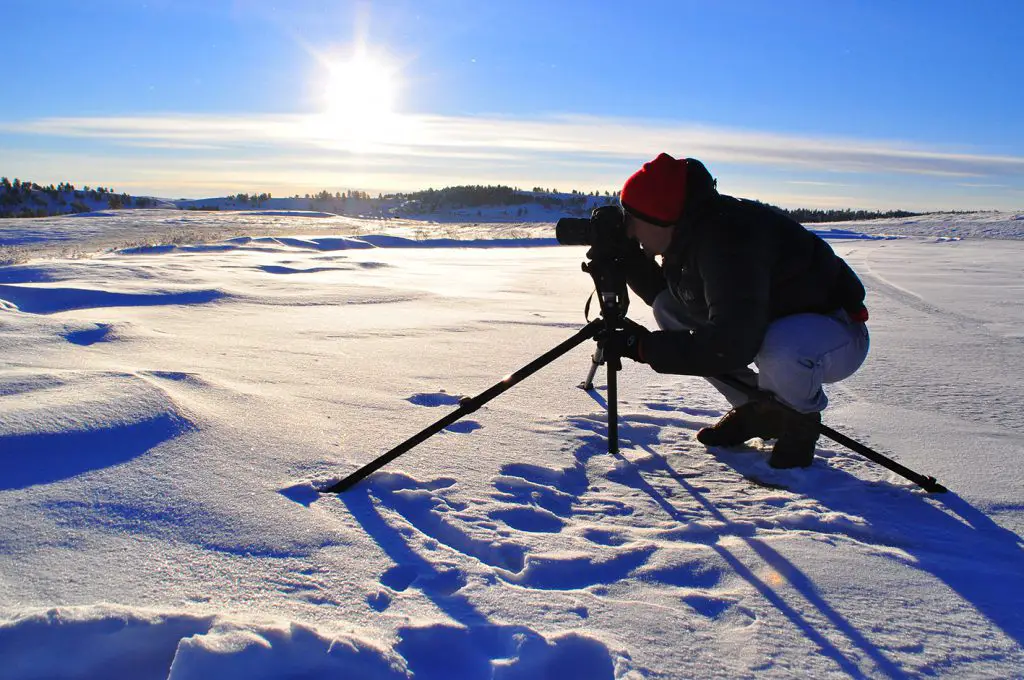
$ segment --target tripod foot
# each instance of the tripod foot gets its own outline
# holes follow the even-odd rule
[[[939,483],[937,481],[934,477],[928,477],[922,485],[921,483],[922,488],[929,493],[946,493],[949,491],[946,487]]]

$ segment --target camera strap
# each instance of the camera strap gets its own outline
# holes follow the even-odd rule
[[[591,320],[589,316],[589,312],[594,296],[597,291],[595,290],[591,292],[585,304],[584,314],[585,316],[585,321],[589,323]]]

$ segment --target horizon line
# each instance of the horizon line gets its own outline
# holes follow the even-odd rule
[[[269,196],[266,200],[330,202],[328,201],[351,200],[378,201],[397,198],[428,191],[441,191],[462,187],[487,189],[492,188],[507,188],[519,193],[617,199],[619,192],[593,194],[577,190],[563,191],[543,188],[539,191],[505,184],[458,184],[439,188],[429,187],[410,191],[378,192],[378,196],[374,197],[364,190],[352,187],[338,188],[333,192],[325,188],[313,193],[273,196],[271,192],[266,192]],[[18,181],[23,185],[30,183],[41,190],[47,190],[49,186],[70,185],[74,192],[95,192],[103,188],[103,195],[127,195],[133,199],[144,198],[174,202],[196,202],[228,200],[243,194],[252,198],[260,195],[247,192],[238,192],[215,196],[191,197],[150,194],[134,194],[119,190],[108,184],[79,185],[65,179],[57,182],[41,183],[33,179],[25,179],[0,175],[12,183]],[[755,199],[751,199],[769,206],[789,212],[804,210],[814,212],[845,212],[890,213],[903,212],[914,215],[996,212],[1016,213],[1024,210],[990,208],[986,209],[922,209],[850,207],[838,208],[822,208],[806,206],[786,207]],[[336,192],[344,194],[350,190],[367,194],[367,198],[335,197]],[[482,204],[465,207],[469,209],[495,206],[499,204]],[[316,198],[316,193],[329,192],[331,197],[324,199]],[[121,209],[162,209],[161,208],[117,208]],[[251,209],[242,208],[236,210],[244,212]],[[188,209],[175,206],[177,210]],[[226,213],[236,209],[228,208]]]
[[[203,196],[245,183],[289,196],[309,186],[357,187],[373,194],[480,183],[514,186],[574,186],[614,192],[642,163],[666,150],[678,157],[700,158],[725,185],[722,193],[757,197],[773,203],[819,207],[901,205],[910,207],[957,200],[960,209],[996,204],[999,210],[1024,199],[1024,157],[967,151],[903,141],[749,130],[682,121],[561,114],[526,117],[389,114],[368,128],[351,129],[327,114],[205,114],[167,113],[123,116],[49,117],[0,122],[0,131],[19,143],[0,145],[8,162],[17,157],[19,174],[52,177],[64,166],[93,185],[98,174],[117,184],[154,195]]]

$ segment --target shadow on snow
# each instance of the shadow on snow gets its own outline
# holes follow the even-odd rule
[[[176,437],[191,428],[191,424],[175,415],[165,413],[149,419],[126,425],[88,430],[10,435],[0,435],[0,490],[16,489],[63,480],[83,473],[124,463],[160,444]]]
[[[861,517],[875,530],[886,532],[882,543],[895,545],[915,558],[912,566],[936,576],[1020,646],[1024,641],[1024,548],[1024,541],[952,492],[930,496],[882,483],[865,482],[838,468],[829,468],[828,475],[837,481],[825,487],[812,484],[801,485],[799,491],[821,503],[825,508]],[[677,482],[712,518],[726,526],[716,533],[737,537],[779,574],[817,611],[890,677],[904,677],[907,673],[892,661],[855,626],[826,601],[813,581],[764,541],[755,538],[748,527],[736,527],[701,491],[673,468],[666,457],[653,449],[653,441],[641,437],[632,439],[653,458],[657,466],[644,469],[661,470]],[[706,541],[726,562],[846,672],[857,677],[863,675],[857,664],[824,636],[806,617],[786,602],[782,596],[717,541]],[[615,457],[627,466],[617,473],[616,480],[646,492],[669,516],[684,524],[688,520],[640,474],[640,469],[620,455]],[[746,477],[758,464],[755,452],[717,456],[719,460]],[[584,448],[607,448],[607,429],[595,428],[595,434],[584,439]],[[982,563],[979,554],[999,558],[995,563]],[[630,434],[630,424],[620,421],[620,433]],[[607,402],[593,392],[593,398],[607,410]],[[954,514],[948,514],[928,499],[941,503]],[[888,494],[879,503],[879,489]],[[814,466],[824,465],[820,456]]]
[[[36,314],[52,314],[71,310],[110,307],[205,304],[224,298],[226,294],[218,290],[164,291],[149,293],[122,293],[99,290],[74,288],[38,288],[15,285],[0,284],[0,299],[9,301],[18,307],[21,311]]]
[[[498,677],[508,680],[532,680],[539,677],[597,680],[613,678],[614,664],[607,648],[597,640],[573,632],[548,639],[527,627],[492,623],[459,590],[462,586],[461,575],[439,570],[433,563],[419,554],[406,540],[407,530],[395,527],[382,516],[377,503],[386,507],[399,500],[400,476],[382,475],[387,482],[382,487],[373,477],[338,495],[340,500],[368,534],[396,565],[382,576],[382,584],[399,591],[415,585],[443,613],[458,623],[403,627],[397,631],[399,640],[395,648],[406,660],[415,677],[421,680],[439,680],[457,677]],[[387,607],[386,597],[378,594],[367,599],[370,607],[379,611]],[[407,489],[418,486],[414,480],[408,479]]]

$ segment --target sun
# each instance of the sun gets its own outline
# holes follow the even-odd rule
[[[323,95],[323,112],[325,123],[334,127],[339,138],[371,140],[379,139],[394,116],[399,86],[397,69],[385,59],[361,50],[346,59],[329,60],[325,64],[325,77]]]

